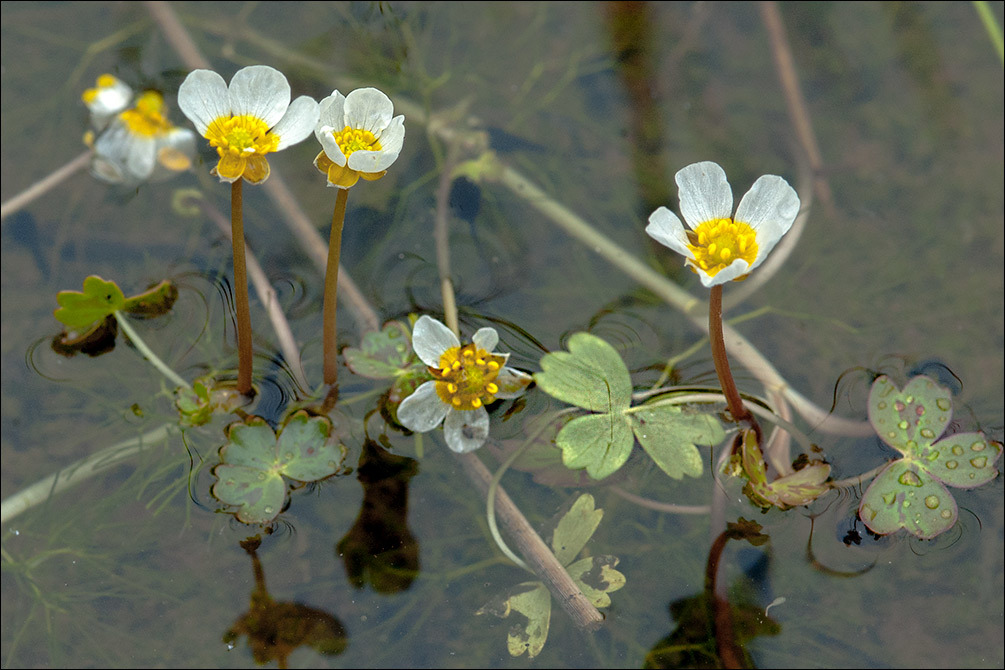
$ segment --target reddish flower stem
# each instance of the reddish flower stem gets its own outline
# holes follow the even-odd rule
[[[239,360],[237,390],[244,395],[250,395],[252,391],[252,379],[253,357],[248,281],[245,254],[245,243],[243,229],[243,203],[242,188],[243,178],[232,182],[232,198],[231,219],[234,273],[234,288]]]
[[[323,306],[323,332],[324,384],[333,386],[337,381],[337,352],[336,331],[337,323],[336,316],[338,275],[341,241],[347,203],[348,189],[338,188],[337,197],[332,219],[325,279]]]

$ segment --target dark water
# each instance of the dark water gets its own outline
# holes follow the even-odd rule
[[[781,174],[803,192],[800,149],[759,8],[735,4],[603,4],[179,3],[173,5],[197,45],[227,79],[241,65],[267,62],[288,74],[295,96],[377,85],[406,113],[405,150],[384,179],[351,189],[342,260],[382,319],[442,310],[432,230],[435,193],[446,147],[421,121],[481,129],[500,158],[620,245],[704,298],[701,286],[643,232],[648,213],[661,204],[677,209],[673,173],[697,159],[724,166],[738,198],[761,173]],[[798,245],[780,273],[726,316],[758,315],[735,324],[800,393],[846,417],[863,418],[869,369],[936,375],[954,388],[958,426],[1003,438],[1003,97],[1001,64],[971,4],[782,4],[781,13],[823,163],[813,209]],[[223,308],[231,251],[208,219],[180,215],[170,205],[175,189],[198,188],[225,213],[228,193],[203,166],[172,181],[128,190],[105,185],[80,172],[2,224],[2,481],[4,498],[62,467],[174,420],[166,383],[123,341],[105,357],[64,359],[49,351],[56,294],[97,273],[134,292],[170,276],[182,292],[170,317],[137,324],[149,345],[186,378],[234,365],[233,331]],[[213,510],[210,472],[226,419],[163,441],[3,525],[3,666],[247,666],[253,661],[244,636],[229,651],[222,638],[246,613],[256,585],[251,557],[238,544],[250,530]],[[489,599],[528,578],[501,557],[487,532],[483,502],[435,432],[421,441],[387,430],[394,454],[418,460],[383,463],[398,478],[361,481],[353,474],[296,493],[279,526],[256,552],[273,601],[300,604],[348,639],[329,657],[303,646],[289,657],[290,666],[524,666],[505,652],[507,622],[473,614]],[[725,515],[759,520],[772,540],[765,548],[728,544],[719,575],[753,611],[785,597],[769,614],[779,627],[748,645],[759,666],[1003,666],[1003,498],[1001,478],[976,491],[956,491],[960,523],[935,541],[871,538],[851,521],[858,498],[832,496],[812,508],[813,559],[806,554],[812,515],[804,509],[762,515],[747,503],[734,501]],[[500,184],[455,187],[451,264],[466,333],[495,322],[513,364],[531,371],[573,331],[590,329],[619,348],[640,385],[653,382],[664,362],[701,338],[687,321]],[[86,116],[79,94],[102,72],[173,95],[187,71],[142,4],[6,3],[2,4],[2,194],[4,201],[81,153]],[[710,534],[708,518],[668,515],[632,505],[602,485],[589,489],[606,515],[588,550],[619,555],[626,578],[599,633],[581,634],[555,605],[547,645],[534,663],[549,667],[638,666],[677,629],[669,604],[701,595]],[[246,187],[246,231],[291,321],[311,384],[321,383],[321,277],[262,189]],[[312,137],[270,161],[324,235],[335,197],[311,164],[318,149]],[[372,410],[378,387],[344,373],[337,423],[355,468],[366,440],[385,432]],[[262,394],[254,411],[276,420],[296,391],[279,364],[261,306],[252,297]],[[712,480],[673,482],[638,459],[618,480],[619,487],[652,500],[707,504]],[[379,580],[340,559],[365,527],[400,537],[400,565],[420,568]],[[894,456],[878,442],[812,433],[841,477],[854,476]],[[514,471],[503,482],[533,525],[544,524],[578,489],[546,486]],[[533,391],[522,414],[493,419],[493,438],[517,440],[525,419],[548,403]],[[715,378],[707,347],[679,364],[684,381]],[[379,488],[398,516],[360,518],[361,504]],[[340,342],[357,342],[354,321],[341,316]],[[757,394],[759,385],[735,363],[742,386]]]

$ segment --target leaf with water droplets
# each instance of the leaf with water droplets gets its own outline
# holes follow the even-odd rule
[[[981,433],[972,432],[949,435],[937,440],[952,418],[951,392],[924,375],[912,378],[901,392],[886,375],[874,380],[869,399],[869,418],[881,439],[904,456],[884,469],[868,488],[860,504],[859,515],[870,529],[879,534],[891,533],[902,527],[922,539],[930,539],[952,527],[958,516],[957,503],[944,484],[960,488],[972,488],[991,481],[999,474],[995,465],[1002,452],[1002,445],[988,439]]]
[[[347,347],[342,352],[347,366],[357,375],[375,379],[391,379],[409,370],[417,359],[411,347],[409,328],[399,321],[389,321],[380,332],[373,331],[365,334],[359,348]]]
[[[977,487],[994,479],[999,474],[995,464],[1002,454],[1002,445],[986,438],[985,434],[978,432],[967,432],[945,436],[922,452],[922,461],[926,470],[934,477],[948,485],[965,489]]]
[[[859,516],[870,530],[881,535],[892,533],[903,527],[921,539],[931,539],[952,527],[958,518],[958,508],[955,500],[946,487],[929,475],[915,463],[900,458],[887,466],[870,485],[863,496],[859,508]]]
[[[905,455],[920,453],[920,447],[930,444],[944,431],[952,417],[952,405],[950,391],[924,376],[917,376],[911,379],[901,392],[888,376],[881,376],[873,382],[868,402],[869,419],[880,438],[887,444]]]
[[[289,488],[283,476],[299,482],[316,481],[338,473],[345,456],[345,449],[329,439],[332,424],[327,417],[312,416],[302,409],[288,418],[278,437],[262,417],[250,416],[243,421],[230,424],[225,431],[228,441],[219,451],[221,463],[212,470],[217,479],[211,490],[213,495],[224,504],[238,508],[234,513],[241,522],[252,524],[267,524],[272,522],[287,505]]]

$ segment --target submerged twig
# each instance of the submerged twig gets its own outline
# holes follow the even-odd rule
[[[833,215],[834,211],[833,195],[829,185],[823,175],[823,161],[799,82],[780,12],[776,2],[763,1],[758,4],[761,16],[769,35],[772,51],[785,97],[788,110],[800,143],[808,158],[813,174],[815,189],[828,213]]]
[[[101,450],[71,465],[56,472],[4,499],[0,505],[0,523],[4,523],[62,491],[101,472],[126,461],[150,445],[164,440],[173,435],[180,434],[180,430],[176,424],[167,424],[138,437],[127,440]]]
[[[4,202],[0,206],[0,220],[18,211],[34,200],[43,195],[70,176],[88,165],[93,152],[89,149],[50,174]]]

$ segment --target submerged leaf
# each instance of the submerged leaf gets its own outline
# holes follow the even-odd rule
[[[562,565],[566,565],[577,556],[595,532],[603,517],[603,511],[594,507],[594,497],[589,494],[582,494],[575,502],[568,512],[559,520],[552,537],[551,545],[557,559]]]
[[[768,482],[763,456],[756,439],[756,434],[751,430],[746,430],[743,435],[740,459],[740,467],[749,480],[743,491],[751,501],[765,509],[774,506],[784,510],[793,507],[807,505],[831,489],[827,483],[831,469],[829,464],[818,461],[809,464],[793,473]]]
[[[122,310],[131,314],[139,316],[153,317],[165,314],[171,309],[178,297],[178,289],[170,280],[163,280],[157,284],[152,286],[142,293],[126,298]]]
[[[564,426],[556,437],[556,445],[563,450],[563,463],[570,468],[585,468],[588,474],[595,479],[602,479],[616,471],[626,462],[634,445],[634,438],[628,423],[622,414],[603,413],[587,415],[574,419]]]
[[[525,582],[514,588],[506,598],[491,602],[479,610],[477,614],[491,613],[505,619],[515,612],[517,620],[511,627],[507,637],[507,648],[512,657],[517,657],[527,652],[529,658],[533,658],[539,654],[547,639],[550,624],[551,596],[546,586],[540,582]]]
[[[620,589],[627,583],[624,575],[615,569],[619,562],[619,558],[612,556],[595,556],[585,558],[575,562],[567,567],[568,573],[591,603],[597,607],[608,607],[611,603],[609,593]]]

